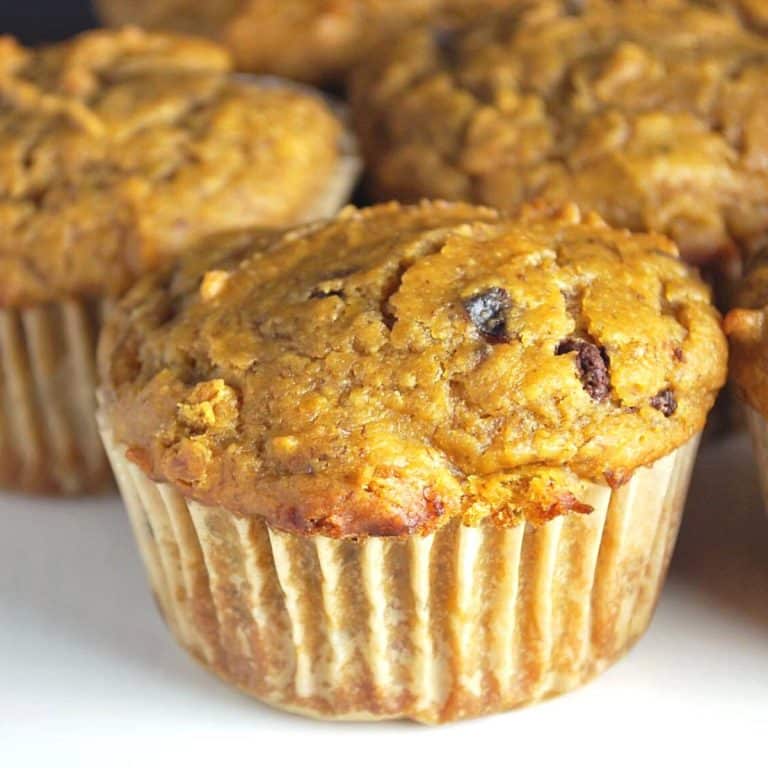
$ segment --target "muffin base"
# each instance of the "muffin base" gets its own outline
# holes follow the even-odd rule
[[[743,412],[751,437],[753,452],[758,472],[758,478],[765,506],[768,510],[768,421],[755,409],[744,403]]]
[[[11,490],[57,494],[74,494],[100,490],[110,483],[111,473],[100,440],[95,418],[95,349],[102,308],[100,302],[72,299],[21,308],[0,308],[0,487]]]
[[[402,718],[435,723],[506,710],[570,690],[603,671],[634,643],[651,619],[676,538],[699,436],[651,467],[641,469],[620,489],[591,485],[584,500],[595,506],[591,515],[567,515],[539,527],[462,526],[455,520],[433,534],[402,539],[370,538],[358,541],[299,536],[274,530],[261,517],[242,517],[188,500],[171,485],[149,480],[103,427],[103,436],[160,611],[179,642],[198,660],[228,682],[274,706],[320,718],[359,720]]]

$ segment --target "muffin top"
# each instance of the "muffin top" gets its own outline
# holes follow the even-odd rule
[[[225,229],[257,225],[284,226],[300,222],[337,167],[342,126],[324,101],[298,89],[233,78],[228,53],[212,43],[194,39],[146,33],[130,28],[112,32],[90,32],[63,43],[31,50],[8,37],[0,38],[0,272],[0,307],[45,301],[68,295],[105,295],[120,293],[135,275],[165,262],[200,236]]]
[[[570,511],[589,511],[579,499],[587,481],[619,485],[636,469],[668,453],[700,431],[725,372],[725,342],[706,287],[676,255],[675,246],[664,237],[615,230],[571,207],[556,214],[534,209],[515,219],[465,204],[435,203],[403,208],[393,203],[364,210],[346,209],[336,219],[285,232],[249,232],[218,237],[189,257],[173,275],[145,277],[121,302],[102,339],[100,361],[106,411],[116,439],[151,477],[172,483],[189,497],[239,513],[263,515],[274,526],[296,532],[335,536],[396,535],[427,531],[458,515],[470,523],[489,517],[501,524],[542,521]]]
[[[202,2],[194,0],[95,0],[103,19],[112,24],[137,23],[147,27],[211,35],[231,50],[239,68],[250,71],[273,73],[313,83],[338,82],[356,62],[368,55],[371,47],[394,31],[426,18],[441,15],[475,15],[502,7],[533,3],[537,0],[237,0],[226,2]]]
[[[614,226],[665,232],[677,241],[686,260],[736,258],[739,249],[768,228],[768,40],[746,30],[734,17],[685,2],[626,2],[620,4],[592,3],[580,12],[571,4],[543,2],[528,10],[496,14],[457,29],[418,28],[405,33],[369,59],[352,79],[352,98],[371,171],[373,192],[379,197],[413,200],[426,196],[471,200],[509,209],[532,197],[544,197],[556,202],[573,199],[586,210],[597,210]]]

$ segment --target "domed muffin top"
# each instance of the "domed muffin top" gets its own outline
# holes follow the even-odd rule
[[[531,198],[544,197],[556,202],[573,200],[586,210],[597,210],[611,225],[664,232],[676,240],[686,260],[731,259],[768,227],[768,40],[745,29],[736,18],[687,2],[648,3],[626,0],[622,3],[587,3],[585,11],[573,10],[577,4],[543,2],[530,9],[491,15],[455,29],[433,27],[410,30],[368,59],[352,79],[352,102],[371,171],[374,192],[380,197],[416,200],[424,196],[476,201],[510,209]]]
[[[323,100],[291,88],[233,79],[228,53],[214,44],[194,39],[144,33],[131,28],[113,32],[90,32],[63,43],[35,49],[24,48],[9,36],[0,41],[0,306],[40,302],[70,294],[112,294],[121,292],[136,274],[161,264],[199,237],[215,231],[254,225],[284,225],[298,223],[323,191],[338,164],[342,126]]]
[[[425,531],[458,514],[471,523],[489,515],[503,524],[544,519],[582,507],[578,496],[586,481],[619,485],[636,468],[669,453],[700,431],[725,373],[725,342],[705,285],[676,256],[675,246],[664,237],[615,230],[571,207],[556,214],[533,208],[518,220],[467,204],[425,203],[411,208],[390,204],[365,210],[347,209],[334,220],[283,233],[254,232],[218,238],[188,258],[172,276],[147,276],[120,304],[101,341],[100,364],[107,420],[130,457],[154,478],[169,481],[193,498],[245,514],[259,514],[285,530],[336,536],[391,535]]]

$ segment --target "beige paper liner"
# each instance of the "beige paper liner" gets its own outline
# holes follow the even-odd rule
[[[109,483],[110,473],[95,421],[95,348],[101,310],[99,303],[71,299],[18,309],[0,307],[0,487],[11,490],[71,494],[95,490]]]
[[[743,404],[743,412],[751,436],[753,452],[758,470],[758,477],[763,498],[766,508],[768,508],[768,422],[759,412],[748,405]]]
[[[274,706],[322,718],[371,719],[403,717],[433,723],[508,709],[569,690],[602,671],[626,651],[650,621],[676,537],[698,438],[646,469],[641,469],[619,490],[593,485],[586,500],[596,508],[590,515],[567,515],[538,528],[525,525],[507,529],[486,525],[472,529],[452,522],[432,535],[399,540],[372,537],[358,542],[299,536],[275,531],[259,517],[244,518],[185,499],[174,487],[150,481],[102,431],[161,613],[183,647],[224,679]]]

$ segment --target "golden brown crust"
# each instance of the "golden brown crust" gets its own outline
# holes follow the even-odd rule
[[[574,199],[584,210],[598,210],[612,225],[667,233],[677,241],[686,260],[736,258],[742,245],[768,229],[768,41],[745,30],[735,18],[684,2],[593,4],[581,13],[564,9],[557,3],[542,3],[529,10],[491,16],[455,31],[423,28],[408,31],[366,61],[352,77],[352,102],[371,172],[373,190],[378,199],[416,200],[424,196],[469,200],[511,209],[529,198],[542,196],[558,202]]]
[[[8,37],[0,39],[0,286],[0,306],[38,303],[73,294],[118,294],[138,274],[166,262],[200,236],[225,229],[257,225],[285,226],[300,221],[338,167],[342,126],[323,100],[291,87],[265,86],[232,77],[228,53],[212,43],[195,39],[145,33],[131,28],[113,32],[90,32],[61,44],[30,50]]]
[[[234,235],[211,243],[172,277],[147,278],[122,301],[101,341],[100,368],[115,440],[130,447],[130,457],[154,478],[167,480],[193,498],[240,513],[261,515],[281,530],[337,536],[392,535],[428,530],[457,515],[474,524],[490,516],[502,524],[541,520],[570,511],[585,511],[578,501],[585,480],[606,483],[669,453],[700,431],[725,374],[725,342],[706,288],[676,256],[674,245],[664,237],[614,231],[571,208],[558,215],[532,208],[522,219],[508,219],[491,210],[459,204],[427,203],[410,208],[392,204],[365,210],[348,209],[335,220],[296,231]]]
[[[198,0],[97,0],[96,5],[103,19],[109,24],[137,23],[149,28],[166,29],[212,36],[231,50],[239,68],[246,71],[267,72],[314,83],[337,82],[375,46],[395,31],[431,16],[474,16],[512,5],[532,4],[537,0],[248,0],[211,3]]]

